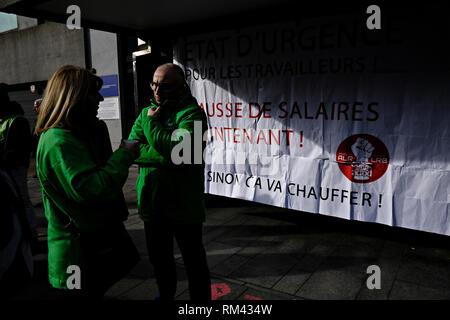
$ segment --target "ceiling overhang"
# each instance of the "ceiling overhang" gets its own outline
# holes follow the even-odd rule
[[[300,19],[304,16],[338,14],[342,12],[359,11],[364,10],[364,5],[360,2],[356,4],[350,1],[335,1],[327,3],[315,1],[283,0],[229,0],[225,1],[197,0],[186,1],[182,0],[96,0],[0,0],[0,11],[58,22],[65,23],[71,14],[66,12],[68,7],[72,5],[79,6],[81,13],[81,26],[89,28],[119,33],[126,33],[145,38],[154,38],[203,32],[208,32],[228,28],[237,28],[248,25],[291,19]]]

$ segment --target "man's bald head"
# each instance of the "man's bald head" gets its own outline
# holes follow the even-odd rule
[[[159,72],[167,74],[172,79],[179,84],[184,84],[185,82],[185,77],[183,69],[178,65],[171,63],[168,63],[161,65],[156,69],[155,73]]]

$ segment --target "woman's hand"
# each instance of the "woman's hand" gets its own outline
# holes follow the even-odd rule
[[[126,148],[127,149],[137,154],[141,153],[140,152],[140,147],[139,149],[140,143],[140,141],[138,140],[129,140],[123,139],[121,142],[120,147]]]

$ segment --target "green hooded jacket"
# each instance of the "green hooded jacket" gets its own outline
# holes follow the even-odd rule
[[[10,168],[22,166],[24,167],[28,167],[31,150],[31,135],[28,120],[19,114],[8,115],[0,116],[0,167],[6,167]]]
[[[137,156],[131,151],[122,147],[112,153],[109,137],[106,125],[103,121],[97,121],[95,129],[91,129],[88,134],[77,135],[70,131],[60,128],[52,128],[43,133],[40,138],[37,151],[37,175],[40,181],[46,218],[48,222],[48,257],[49,281],[54,288],[67,289],[66,282],[68,277],[67,268],[71,265],[78,265],[82,272],[85,262],[79,241],[66,230],[56,214],[63,214],[68,215],[81,232],[95,232],[107,227],[112,224],[125,220],[128,214],[122,191],[123,186],[127,178],[129,167]]]
[[[202,139],[204,133],[208,127],[205,113],[198,104],[195,98],[187,93],[176,102],[162,107],[160,115],[156,116],[147,116],[148,110],[157,106],[153,100],[150,106],[143,109],[136,121],[128,138],[142,141],[140,156],[135,162],[141,165],[137,182],[138,206],[139,215],[144,222],[156,217],[176,224],[186,224],[201,223],[205,221],[204,187],[204,171],[203,152],[205,145]],[[187,157],[185,163],[175,165],[171,157],[173,148],[180,155]],[[192,141],[186,148],[181,151],[179,143]],[[187,154],[190,149],[190,158]],[[194,134],[194,128],[198,129]],[[190,139],[186,139],[187,133]]]

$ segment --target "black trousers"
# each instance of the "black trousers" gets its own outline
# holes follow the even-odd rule
[[[161,300],[174,300],[177,286],[177,279],[176,266],[174,258],[174,238],[175,238],[182,255],[188,279],[190,298],[197,301],[211,300],[211,281],[204,247],[202,237],[202,224],[185,224],[181,225],[151,220],[153,221],[144,223],[147,247],[150,261],[153,265],[158,286]]]

